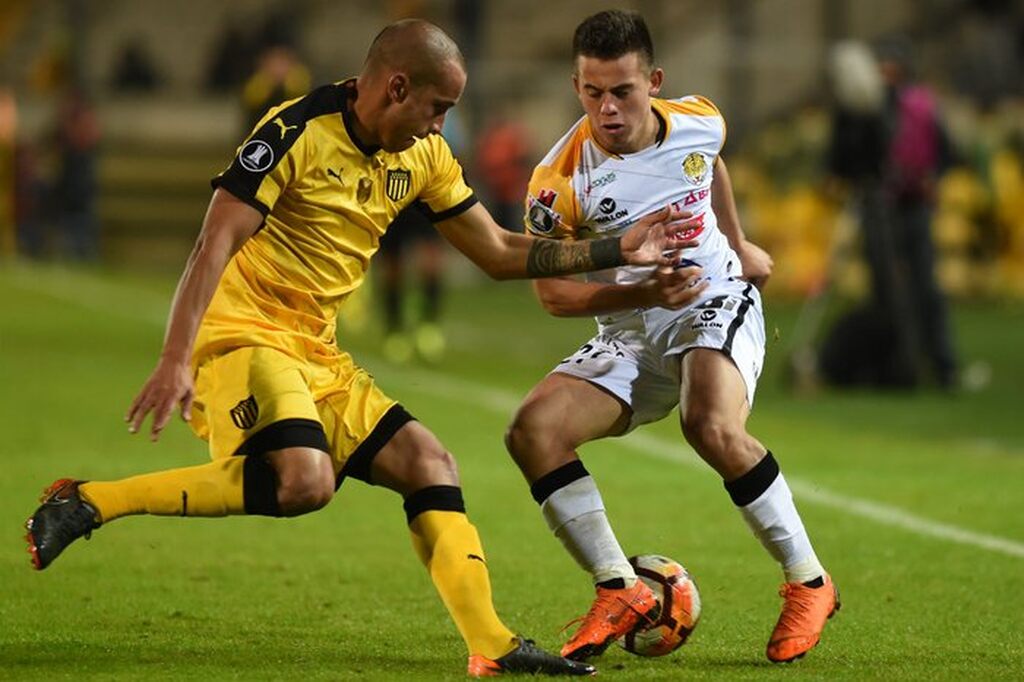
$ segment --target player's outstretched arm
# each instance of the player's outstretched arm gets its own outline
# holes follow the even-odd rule
[[[684,229],[679,223],[688,213],[668,208],[640,219],[623,237],[586,240],[577,242],[541,239],[502,230],[482,205],[477,204],[461,214],[437,224],[438,230],[456,247],[494,279],[542,278],[604,269],[627,264],[640,265],[669,265],[672,257],[667,253],[691,244],[679,236]]]
[[[148,414],[152,412],[151,440],[156,441],[176,406],[180,406],[183,419],[190,420],[193,395],[193,385],[190,358],[198,328],[228,261],[247,239],[255,233],[264,220],[258,211],[222,189],[216,189],[206,214],[201,232],[186,265],[173,298],[163,348],[156,367],[131,404],[125,418],[132,433],[137,432]]]
[[[669,266],[659,266],[648,280],[632,284],[612,284],[581,281],[571,277],[555,277],[536,280],[533,284],[537,297],[546,311],[553,316],[568,317],[603,315],[631,309],[658,307],[670,309],[679,309],[693,302],[706,288],[707,282],[699,282],[701,268],[695,266],[677,269]]]
[[[732,188],[731,179],[724,161],[718,156],[715,162],[711,202],[719,227],[740,259],[744,277],[760,289],[772,274],[773,262],[769,254],[760,247],[747,240],[741,226]]]

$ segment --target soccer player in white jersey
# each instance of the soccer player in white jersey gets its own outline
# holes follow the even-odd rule
[[[745,430],[764,354],[764,326],[759,288],[774,265],[767,253],[746,239],[739,222],[727,169],[720,155],[726,132],[723,117],[709,100],[694,96],[671,100],[657,98],[663,79],[663,70],[654,67],[653,46],[643,19],[636,13],[605,10],[580,23],[573,39],[574,87],[586,114],[554,146],[533,173],[527,201],[526,228],[534,235],[573,240],[615,235],[644,215],[670,203],[692,212],[694,247],[685,251],[677,268],[618,267],[586,275],[586,280],[558,277],[534,281],[543,308],[557,316],[596,316],[598,333],[545,377],[525,399],[506,434],[507,447],[526,477],[551,529],[596,584],[597,598],[561,654],[580,661],[601,653],[611,642],[638,626],[657,608],[652,591],[638,580],[611,528],[598,488],[578,457],[577,448],[590,440],[620,435],[641,424],[662,419],[679,403],[682,433],[696,451],[721,477],[734,505],[784,574],[782,612],[766,647],[771,661],[792,662],[817,644],[826,621],[839,607],[837,590],[815,554],[788,487],[771,452]]]

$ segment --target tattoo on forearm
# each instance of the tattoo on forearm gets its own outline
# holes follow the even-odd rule
[[[577,242],[564,242],[545,239],[536,239],[528,254],[527,261],[527,273],[530,278],[546,277],[584,272],[613,267],[623,264],[620,241],[618,237]]]

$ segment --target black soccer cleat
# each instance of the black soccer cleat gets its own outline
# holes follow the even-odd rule
[[[40,499],[42,503],[25,525],[28,531],[26,537],[34,568],[39,571],[45,568],[72,542],[82,536],[89,538],[92,531],[102,525],[96,519],[97,511],[82,499],[78,492],[78,486],[84,482],[70,479],[59,479],[47,488]]]
[[[468,675],[475,678],[495,676],[507,673],[515,673],[580,676],[597,674],[595,668],[591,665],[570,660],[545,651],[535,645],[534,641],[517,636],[518,646],[506,655],[494,660],[490,659],[478,654],[470,655],[468,663]]]

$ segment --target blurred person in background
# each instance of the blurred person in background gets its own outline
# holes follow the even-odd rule
[[[310,72],[300,60],[294,49],[285,43],[268,46],[258,57],[256,70],[244,84],[242,97],[246,118],[246,125],[249,130],[264,116],[268,109],[283,102],[303,95],[310,90],[311,82]]]
[[[531,147],[528,132],[524,125],[509,115],[507,104],[491,118],[478,137],[476,148],[476,162],[478,178],[493,207],[495,217],[499,224],[517,231],[522,230],[522,200],[529,180]]]
[[[438,362],[442,357],[447,343],[439,323],[443,285],[444,248],[432,222],[417,207],[409,207],[400,212],[381,239],[379,256],[382,267],[381,290],[385,328],[384,356],[395,364],[406,364],[416,355],[428,362]],[[411,333],[407,333],[406,308],[407,278],[413,268],[419,287],[420,309]]]
[[[940,116],[937,98],[929,87],[915,80],[911,43],[901,38],[895,38],[881,44],[878,50],[879,65],[887,90],[886,120],[888,141],[884,178],[889,218],[902,286],[908,293],[909,318],[905,323],[910,327],[915,353],[925,359],[922,378],[929,378],[945,389],[954,389],[957,379],[957,365],[946,297],[937,280],[932,222],[939,178],[951,163],[951,147]]]
[[[162,79],[159,72],[145,43],[140,39],[136,38],[125,42],[117,54],[113,67],[112,83],[114,90],[123,93],[148,93],[154,91],[162,85]]]
[[[36,147],[26,140],[16,140],[14,150],[14,217],[16,226],[17,248],[19,253],[34,259],[41,259],[45,254],[45,237],[41,209],[46,193],[45,184],[40,176]]]
[[[674,267],[655,269],[624,266],[586,275],[585,280],[553,276],[533,283],[543,308],[555,316],[596,316],[597,334],[553,369],[525,398],[507,432],[506,442],[551,530],[593,582],[597,597],[560,653],[577,661],[599,655],[613,642],[653,618],[659,607],[652,590],[637,576],[612,530],[598,486],[576,452],[586,442],[622,435],[643,424],[659,421],[678,406],[683,437],[719,475],[734,506],[784,575],[782,611],[766,645],[766,655],[772,662],[788,662],[805,655],[819,640],[827,619],[839,608],[838,592],[818,559],[775,456],[745,429],[764,357],[765,332],[759,287],[769,278],[774,264],[767,253],[744,237],[728,171],[720,154],[726,135],[725,120],[713,103],[704,97],[658,98],[665,74],[656,64],[648,28],[639,14],[614,10],[591,15],[576,28],[572,44],[574,88],[585,113],[551,149],[534,171],[530,181],[525,222],[529,233],[558,242],[583,242],[620,233],[641,217],[669,203],[694,213],[688,236],[694,243]]]
[[[455,43],[435,25],[415,19],[388,25],[373,41],[358,77],[319,87],[306,96],[271,109],[242,144],[230,166],[213,180],[214,192],[198,238],[175,293],[159,361],[124,417],[135,434],[152,413],[150,436],[155,442],[176,409],[208,446],[212,462],[111,481],[56,480],[46,491],[43,502],[27,522],[29,550],[36,569],[46,568],[72,542],[119,518],[141,514],[181,517],[222,517],[230,515],[297,516],[326,506],[346,477],[385,487],[401,495],[413,546],[468,648],[468,673],[475,677],[515,672],[591,675],[594,667],[549,654],[508,628],[494,611],[488,568],[477,530],[467,518],[456,462],[437,437],[390,397],[336,344],[338,311],[363,280],[381,237],[400,210],[416,203],[451,243],[496,279],[549,277],[631,264],[670,264],[667,252],[682,246],[680,212],[665,210],[618,236],[583,243],[557,242],[510,233],[498,226],[474,196],[440,131],[448,110],[459,101],[466,83],[464,60]]]
[[[842,316],[824,339],[818,363],[823,379],[836,385],[869,385],[883,387],[912,387],[929,378],[945,389],[955,387],[957,369],[946,301],[935,274],[935,249],[931,226],[938,177],[949,164],[948,143],[940,121],[935,97],[927,88],[912,81],[909,44],[899,38],[882,43],[875,56],[866,45],[850,42],[834,47],[830,68],[836,100],[827,163],[829,173],[848,187],[858,216],[865,261],[870,275],[870,302]]]
[[[13,89],[0,84],[0,258],[10,258],[15,255],[17,242],[17,107]]]
[[[204,88],[210,92],[232,92],[245,83],[248,77],[252,75],[259,51],[254,39],[241,27],[245,24],[243,16],[229,16],[225,21],[213,46],[208,59],[204,81]]]
[[[834,98],[830,140],[826,161],[830,193],[837,197],[846,195],[859,227],[861,243],[870,278],[869,302],[843,314],[824,337],[817,364],[822,379],[833,385],[911,386],[915,383],[913,330],[909,322],[911,314],[907,288],[899,273],[899,258],[892,226],[890,198],[885,185],[889,156],[889,133],[886,112],[887,93],[879,65],[869,45],[855,41],[846,41],[833,47],[830,55],[829,74]]]
[[[440,321],[444,290],[444,273],[445,251],[441,236],[427,215],[413,206],[400,212],[381,240],[379,255],[382,268],[379,280],[385,328],[384,355],[393,364],[406,364],[416,356],[429,363],[440,362],[448,345]],[[457,159],[463,158],[465,134],[457,111],[453,111],[446,117],[442,133]],[[409,313],[406,303],[412,290],[418,290],[418,308],[412,321],[407,320]],[[416,286],[410,285],[409,277],[415,278]]]
[[[65,92],[58,106],[55,142],[57,149],[58,167],[53,189],[59,215],[57,221],[63,241],[61,248],[76,260],[93,260],[99,256],[99,238],[96,211],[97,181],[97,166],[101,132],[97,115],[89,99],[80,89],[72,87]]]

